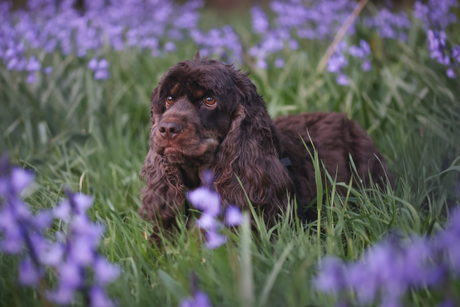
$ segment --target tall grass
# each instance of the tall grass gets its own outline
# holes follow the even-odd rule
[[[299,51],[291,53],[282,69],[270,68],[266,71],[252,69],[244,64],[239,67],[251,70],[251,78],[264,98],[271,116],[303,112],[324,111],[344,112],[362,125],[373,138],[396,178],[395,189],[352,189],[348,182],[338,184],[331,173],[324,180],[330,187],[323,186],[326,196],[323,203],[317,202],[321,210],[318,220],[302,225],[291,207],[273,228],[268,230],[260,219],[257,232],[252,233],[247,223],[233,232],[227,232],[230,239],[226,245],[211,252],[202,245],[203,238],[197,230],[185,231],[185,219],[179,218],[180,230],[164,241],[162,248],[151,247],[143,235],[151,231],[150,225],[139,218],[141,182],[138,173],[148,149],[149,115],[149,95],[167,69],[178,61],[192,57],[196,47],[189,41],[178,47],[178,52],[161,59],[126,51],[108,53],[112,77],[106,81],[96,81],[82,59],[57,53],[47,60],[54,67],[52,76],[41,75],[34,84],[24,84],[24,77],[0,67],[0,152],[10,152],[13,162],[37,172],[37,182],[24,197],[33,208],[54,208],[64,196],[63,187],[95,196],[95,205],[90,212],[92,218],[106,226],[107,230],[101,251],[110,260],[121,264],[123,271],[120,278],[109,287],[109,293],[120,301],[121,306],[177,306],[181,299],[191,294],[190,273],[196,272],[199,287],[208,293],[215,306],[332,306],[335,299],[316,291],[311,284],[319,257],[333,255],[352,260],[359,258],[365,248],[388,235],[407,236],[414,234],[430,234],[441,228],[448,217],[449,208],[458,204],[460,109],[458,80],[447,79],[444,68],[429,59],[422,33],[415,24],[407,43],[373,39],[373,47],[380,56],[371,72],[364,73],[350,64],[350,87],[336,85],[332,74],[315,74],[316,64],[327,46],[303,44]],[[0,254],[0,306],[41,306],[35,290],[20,287],[17,282],[17,261],[12,257]],[[430,300],[429,290],[424,290],[412,299],[414,306],[426,306]],[[237,26],[244,41],[251,37]],[[347,192],[338,195],[337,188],[342,186]],[[54,224],[53,231],[59,230],[62,225]],[[320,161],[316,161],[319,172],[322,167]]]

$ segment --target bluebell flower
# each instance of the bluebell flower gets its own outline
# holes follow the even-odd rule
[[[187,298],[181,301],[179,305],[179,307],[212,307],[212,305],[209,298],[205,292],[201,291],[197,291],[199,292],[196,292],[193,298]]]
[[[114,307],[116,306],[114,302],[108,297],[105,291],[102,287],[98,286],[93,286],[90,290],[89,297],[90,295],[90,307]]]
[[[195,208],[204,212],[211,216],[215,217],[219,215],[221,211],[221,201],[220,196],[218,193],[211,190],[206,187],[201,187],[189,192],[188,193],[188,198],[191,203]]]
[[[28,77],[26,79],[26,83],[30,84],[31,83],[35,83],[36,79],[35,74],[34,72],[30,72],[28,75]]]
[[[43,71],[44,73],[48,75],[52,73],[53,70],[51,66],[48,66],[44,68]]]
[[[174,43],[172,42],[167,42],[164,47],[166,51],[171,52],[175,51],[176,49],[176,47]]]
[[[457,76],[453,69],[454,68],[448,68],[447,71],[447,73],[446,73],[449,78],[456,78]]]
[[[344,56],[340,53],[334,53],[336,54],[332,55],[327,64],[326,68],[329,72],[336,73],[340,73],[343,67],[344,67],[348,66],[348,62]]]
[[[268,30],[269,26],[268,18],[264,11],[259,7],[255,6],[251,8],[252,22],[252,26],[254,33],[264,33]]]
[[[452,49],[452,56],[459,64],[460,62],[460,47],[459,45],[455,45]]]
[[[361,39],[360,42],[360,47],[362,51],[363,51],[365,55],[367,55],[371,54],[371,50],[369,45],[366,40]]]
[[[215,249],[226,243],[227,239],[226,237],[220,234],[215,230],[211,230],[206,232],[206,238],[207,240],[205,244],[208,249]]]
[[[370,71],[372,67],[372,65],[369,60],[365,60],[365,62],[364,60],[361,66],[362,71]]]
[[[328,257],[322,259],[321,269],[319,274],[316,277],[314,281],[315,287],[320,290],[327,293],[337,293],[342,290],[346,287],[346,283],[345,270],[344,265],[341,260],[335,257]]]
[[[93,58],[88,62],[87,66],[88,68],[94,71],[97,69],[98,65],[98,60],[96,58]]]
[[[277,58],[274,63],[274,64],[276,68],[280,68],[284,67],[285,64],[283,59],[281,58]]]
[[[216,217],[206,213],[202,213],[199,219],[197,220],[196,225],[200,228],[207,230],[214,230],[218,228],[219,228],[220,224],[219,223],[216,219]]]
[[[288,44],[290,49],[293,50],[297,50],[299,48],[299,44],[297,40],[292,39],[290,40],[289,40]]]
[[[239,208],[235,206],[231,205],[226,208],[225,213],[225,225],[231,227],[240,225],[242,223],[243,217],[240,208]]]
[[[94,271],[96,278],[97,282],[103,285],[109,284],[110,283],[117,279],[120,273],[120,269],[119,267],[108,262],[104,257],[98,256],[94,262]]]
[[[75,288],[67,286],[67,285],[61,283],[54,291],[46,293],[49,300],[57,304],[62,305],[68,305],[73,301],[75,293]]]
[[[363,50],[359,47],[355,45],[353,45],[349,47],[348,52],[351,56],[359,58],[363,58],[365,55]]]
[[[341,73],[341,74],[338,75],[336,79],[337,84],[344,86],[348,86],[349,84],[349,83],[348,79],[346,75]]]
[[[39,71],[41,69],[41,65],[37,60],[35,57],[36,56],[31,56],[27,65],[26,70],[30,72]]]
[[[263,69],[267,69],[268,67],[268,66],[267,62],[263,59],[259,59],[256,64],[258,68]]]
[[[31,259],[29,258],[25,258],[27,259],[22,260],[20,264],[19,271],[19,281],[22,285],[27,286],[33,286],[37,285],[39,281],[42,276],[42,273],[40,272],[40,268],[38,268],[33,264]]]

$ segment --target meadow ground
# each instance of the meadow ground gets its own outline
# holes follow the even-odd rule
[[[386,40],[374,35],[369,36],[373,54],[373,68],[366,73],[351,60],[347,70],[350,86],[338,86],[332,73],[316,74],[316,66],[328,46],[314,41],[302,41],[298,50],[286,52],[284,68],[271,65],[265,70],[257,68],[249,58],[236,66],[251,72],[250,77],[264,98],[271,116],[317,111],[343,112],[356,121],[372,136],[396,180],[394,190],[350,190],[346,196],[327,190],[320,217],[323,232],[317,233],[318,221],[300,225],[291,211],[281,218],[274,230],[260,225],[258,232],[251,233],[243,227],[233,232],[228,231],[229,242],[215,250],[206,250],[197,232],[178,231],[159,248],[153,247],[145,240],[143,232],[150,232],[150,225],[139,218],[140,190],[143,186],[138,174],[148,149],[149,117],[149,95],[167,69],[180,60],[191,59],[197,47],[191,40],[177,43],[175,52],[161,58],[130,50],[107,51],[106,58],[111,63],[109,80],[95,80],[86,60],[71,54],[64,56],[58,51],[46,57],[54,72],[50,75],[39,75],[35,83],[27,84],[19,74],[0,65],[0,153],[9,152],[14,163],[36,172],[36,181],[25,197],[32,208],[54,208],[64,196],[64,186],[94,196],[96,202],[89,212],[92,220],[105,225],[106,231],[100,250],[110,261],[122,265],[122,274],[107,290],[123,306],[177,306],[182,299],[191,295],[190,275],[195,271],[198,287],[208,294],[214,306],[333,306],[337,299],[315,289],[312,284],[320,259],[326,255],[334,255],[350,261],[359,259],[365,249],[390,236],[405,238],[415,235],[431,236],[445,226],[451,208],[458,206],[460,192],[458,160],[460,156],[460,88],[458,79],[447,78],[444,67],[430,58],[426,43],[426,35],[420,24],[414,22],[408,33],[408,41]],[[17,284],[18,261],[14,256],[0,254],[0,306],[42,306],[36,291]],[[404,304],[416,306],[433,306],[441,300],[442,292],[425,288],[408,292]],[[244,45],[250,45],[253,38],[248,30],[250,24],[247,15],[229,18]],[[214,12],[204,12],[209,24],[220,19]],[[64,225],[56,221],[51,231],[63,230]],[[56,278],[49,271],[47,277],[51,286]],[[452,37],[459,37],[458,29],[452,31]],[[85,304],[79,296],[75,305]],[[46,56],[38,51],[38,58]],[[452,289],[460,289],[455,282]]]

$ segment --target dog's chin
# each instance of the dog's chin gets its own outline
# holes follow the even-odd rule
[[[193,164],[201,161],[203,157],[207,156],[206,152],[185,152],[182,150],[177,148],[169,147],[165,147],[167,148],[162,149],[160,153],[160,154],[168,164]]]
[[[164,158],[165,162],[169,163],[170,164],[180,164],[185,163],[188,159],[186,154],[182,151],[176,148],[170,147],[166,147],[161,150],[160,155]]]

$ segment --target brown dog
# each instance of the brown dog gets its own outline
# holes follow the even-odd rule
[[[202,174],[205,169],[211,169],[214,174],[214,186],[221,196],[224,206],[230,203],[242,207],[248,206],[245,191],[253,206],[260,209],[267,223],[271,224],[275,216],[287,207],[289,195],[296,195],[300,215],[304,214],[304,209],[316,195],[315,175],[312,160],[303,143],[302,137],[313,154],[312,141],[329,174],[334,177],[337,172],[337,182],[349,182],[353,172],[349,162],[351,155],[359,176],[365,186],[369,184],[369,172],[376,184],[383,185],[388,178],[393,181],[383,158],[376,148],[370,136],[355,122],[347,119],[344,114],[332,113],[315,113],[281,117],[272,121],[267,112],[266,105],[248,76],[225,64],[213,60],[196,58],[192,61],[180,62],[171,68],[162,79],[151,95],[151,119],[150,148],[140,174],[147,184],[143,191],[143,205],[139,212],[143,218],[154,222],[154,238],[160,224],[167,229],[174,225],[176,212],[186,203],[186,191],[202,186]],[[244,190],[238,181],[237,177],[241,180]]]

